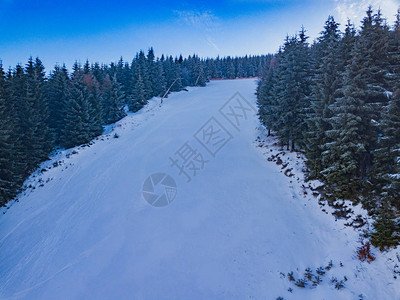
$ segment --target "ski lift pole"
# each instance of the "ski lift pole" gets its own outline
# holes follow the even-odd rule
[[[163,99],[166,97],[170,90],[177,80],[181,79],[183,78],[176,78],[164,94],[161,98],[160,106],[163,102]]]
[[[195,86],[197,86],[199,79],[201,74],[199,74],[196,81]]]

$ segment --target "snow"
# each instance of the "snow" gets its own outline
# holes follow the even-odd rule
[[[384,92],[385,96],[389,99],[393,96],[393,92],[385,90]]]
[[[311,190],[322,184],[316,181],[305,184],[303,156],[280,149],[275,138],[267,137],[254,112],[248,109],[246,117],[239,118],[239,126],[235,127],[222,114],[224,105],[237,91],[255,107],[256,80],[213,81],[205,88],[190,88],[188,92],[173,93],[159,107],[159,98],[155,98],[140,112],[128,115],[90,145],[58,152],[26,182],[27,190],[0,216],[0,299],[191,299],[275,299],[280,296],[286,299],[358,299],[361,293],[365,299],[400,299],[400,283],[394,278],[393,267],[400,262],[400,256],[396,250],[382,254],[373,249],[376,260],[370,264],[356,260],[355,251],[360,245],[358,232],[332,216],[328,207],[322,208]],[[160,208],[149,205],[141,195],[142,184],[150,174],[164,171],[176,180],[177,196],[170,205]],[[212,116],[232,136],[214,156],[204,149],[195,135]],[[186,142],[202,154],[207,161],[190,181],[169,161]],[[321,266],[327,266],[331,260],[333,265],[317,287],[298,288],[286,278],[291,271],[297,279],[309,267],[314,271]],[[341,280],[346,276],[345,289],[336,290],[330,280],[333,276]],[[360,207],[353,207],[354,214],[366,214]],[[278,154],[285,166],[276,164]]]

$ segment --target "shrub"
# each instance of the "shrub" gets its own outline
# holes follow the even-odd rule
[[[373,245],[378,248],[382,251],[388,248],[395,247],[400,243],[400,237],[398,233],[400,230],[400,222],[396,221],[396,217],[390,209],[386,209],[381,212],[374,224],[375,231],[370,234],[372,246]]]
[[[323,281],[322,280],[320,277],[321,276],[315,276],[313,280],[312,281],[313,284],[311,285],[316,286]]]
[[[294,272],[292,272],[288,273],[287,277],[288,275],[288,280],[291,281],[295,281],[295,279],[293,273]]]
[[[305,271],[304,278],[305,278],[310,281],[311,281],[313,277],[312,270],[309,268],[308,267]]]
[[[326,273],[324,268],[323,267],[319,267],[316,271],[317,274],[322,276]]]
[[[306,281],[303,279],[298,279],[295,283],[296,286],[303,288],[306,286]]]
[[[329,271],[333,266],[333,264],[332,260],[331,260],[328,265],[328,266],[325,267],[325,269]]]
[[[368,240],[365,244],[363,241],[361,247],[357,248],[357,256],[359,260],[363,262],[366,261],[369,263],[370,263],[375,260],[375,258],[371,252],[370,246],[371,246],[369,241]]]
[[[344,288],[345,286],[343,280],[339,280],[341,281],[337,281],[335,284],[335,289],[340,290]]]

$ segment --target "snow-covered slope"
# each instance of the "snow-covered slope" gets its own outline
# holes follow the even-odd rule
[[[268,161],[255,140],[261,135],[257,118],[250,105],[255,106],[255,79],[211,82],[206,88],[195,88],[171,95],[160,108],[155,98],[139,113],[130,115],[118,123],[110,133],[101,137],[88,147],[80,147],[59,153],[26,183],[31,186],[0,218],[0,298],[8,299],[275,299],[280,296],[286,299],[360,299],[360,294],[366,299],[400,299],[400,283],[395,280],[385,257],[378,253],[376,261],[371,264],[359,262],[355,257],[358,234],[321,210],[316,199],[300,190],[301,182],[285,175],[280,166]],[[171,204],[164,207],[155,207],[146,202],[142,195],[142,186],[148,176],[157,172],[168,173],[176,182],[177,193]],[[334,265],[322,277],[322,282],[316,287],[297,288],[286,276],[291,271],[296,278],[302,277],[305,269],[310,267],[314,274],[317,267],[328,266],[331,260]],[[194,163],[185,169],[191,180],[171,162],[185,158]],[[344,280],[344,289],[336,290],[330,279]],[[227,102],[238,91],[240,95]]]

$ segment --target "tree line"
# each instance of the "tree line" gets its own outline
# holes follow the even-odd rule
[[[19,193],[26,178],[44,161],[48,159],[51,152],[56,148],[68,148],[87,143],[102,133],[104,125],[113,123],[123,118],[128,111],[135,112],[139,110],[154,96],[162,96],[167,92],[181,91],[185,86],[205,86],[207,81],[213,78],[229,78],[258,76],[268,63],[269,56],[248,56],[240,58],[232,58],[200,59],[197,55],[175,58],[168,56],[155,57],[152,47],[146,54],[141,50],[130,64],[121,58],[117,63],[105,64],[86,62],[83,66],[78,63],[74,64],[70,73],[65,65],[56,65],[48,77],[40,58],[30,58],[25,66],[19,64],[5,72],[0,60],[0,206],[4,205]]]
[[[276,133],[280,138],[281,143],[289,149],[303,151],[307,159],[309,178],[322,180],[326,187],[326,197],[333,199],[350,199],[363,205],[375,219],[374,228],[370,233],[371,242],[382,249],[397,245],[400,240],[400,224],[399,220],[400,204],[400,10],[393,26],[387,24],[380,11],[374,12],[370,6],[361,24],[361,28],[357,29],[349,20],[343,33],[333,17],[329,17],[318,39],[310,45],[304,27],[297,35],[287,37],[284,44],[268,65],[263,78],[259,83],[257,91],[260,118],[265,126]]]

